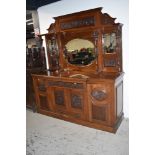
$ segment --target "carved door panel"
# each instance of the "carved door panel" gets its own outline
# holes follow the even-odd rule
[[[62,114],[66,114],[67,112],[68,107],[67,102],[66,90],[64,88],[58,87],[50,87],[50,91],[49,91],[51,98],[50,100],[55,112],[61,113]]]
[[[84,91],[80,90],[68,90],[69,98],[69,110],[72,117],[80,119],[81,117],[81,119],[85,119],[86,117],[86,113],[85,115],[86,109],[86,100],[85,96]]]
[[[37,106],[38,110],[51,111],[53,111],[53,108],[50,103],[48,98],[47,94],[43,93],[38,93],[36,96],[37,102]]]
[[[46,90],[47,86],[46,88],[46,83],[44,79],[40,78],[38,78],[37,81],[37,88],[39,93],[46,93],[47,89]]]
[[[89,102],[90,116],[89,118],[91,122],[101,123],[102,124],[106,124],[110,125],[111,123],[111,113],[113,97],[113,90],[112,85],[105,83],[103,84],[93,84],[88,86],[89,88]]]
[[[35,94],[36,98],[36,102],[38,110],[53,111],[53,107],[51,105],[49,101],[48,95],[46,94],[48,94],[46,81],[42,78],[33,78],[34,82]]]
[[[48,102],[47,96],[42,94],[39,94],[38,98],[39,102],[39,108],[42,110],[49,111],[50,109]]]

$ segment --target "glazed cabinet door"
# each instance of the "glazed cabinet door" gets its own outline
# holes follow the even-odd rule
[[[121,41],[122,35],[122,29],[121,25],[120,25],[113,27],[113,26],[105,28],[103,33],[102,34],[102,45],[103,61],[103,70],[109,72],[121,72],[122,70],[122,39]]]

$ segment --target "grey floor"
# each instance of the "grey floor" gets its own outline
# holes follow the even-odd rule
[[[128,126],[129,128],[129,123],[128,119],[124,119],[119,128],[116,134],[114,134],[94,129],[68,122],[57,119],[36,113],[31,112],[33,111],[27,110],[27,151],[26,155],[128,155],[129,153],[129,133]]]

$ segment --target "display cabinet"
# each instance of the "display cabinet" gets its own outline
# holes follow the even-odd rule
[[[45,34],[48,57],[48,61],[50,68],[50,70],[42,74],[33,74],[33,82],[37,106],[37,111],[40,113],[58,118],[76,123],[95,128],[115,133],[123,117],[123,80],[122,57],[122,24],[114,22],[116,20],[106,13],[102,13],[102,7],[89,10],[83,11],[62,16],[54,17],[56,23],[52,23],[48,29],[48,33]]]

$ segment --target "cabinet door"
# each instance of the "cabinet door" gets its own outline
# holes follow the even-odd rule
[[[50,101],[54,109],[54,111],[59,113],[66,114],[68,107],[67,109],[68,105],[67,107],[67,101],[66,90],[64,88],[58,87],[50,87],[49,91]]]
[[[105,84],[93,84],[89,85],[89,104],[90,114],[90,118],[89,118],[91,122],[94,122],[104,124],[110,125],[111,123],[111,114],[113,98],[113,90],[112,85],[103,83]]]
[[[42,111],[43,110],[49,111],[50,109],[48,102],[47,97],[46,95],[39,94],[38,99],[39,97],[39,107]]]
[[[69,98],[69,107],[70,115],[75,118],[84,119],[86,118],[86,113],[85,115],[86,107],[86,99],[85,94],[83,90],[77,90],[71,89],[73,90],[68,90]]]
[[[46,81],[44,78],[41,78],[33,77],[33,81],[35,93],[35,95],[37,107],[38,110],[51,111],[53,111],[53,108],[50,103],[49,100],[47,88]]]
[[[122,39],[121,32],[121,28],[120,26],[116,27],[111,26],[113,27],[105,28],[103,33],[102,36],[102,46],[103,58],[102,63],[103,61],[103,70],[107,72],[121,72],[122,70],[122,46],[121,37]]]
[[[85,82],[78,82],[78,83],[75,81],[69,81],[51,80],[51,79],[47,81],[48,89],[47,93],[48,93],[50,104],[53,108],[56,113],[63,114],[69,117],[81,119],[85,119],[86,117],[86,110],[87,102],[86,98],[87,94],[86,86]],[[88,115],[87,116],[88,118]]]

